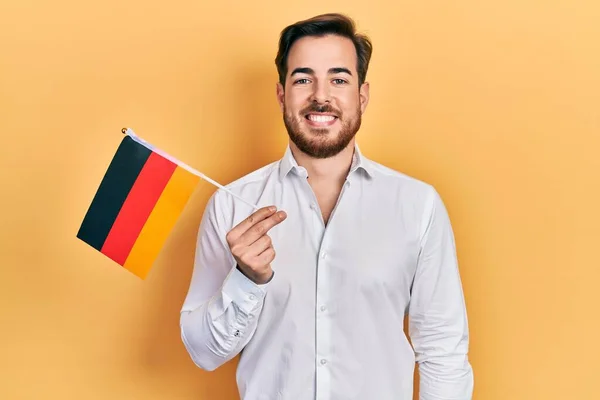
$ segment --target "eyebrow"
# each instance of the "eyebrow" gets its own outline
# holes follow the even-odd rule
[[[295,68],[292,72],[290,76],[292,76],[296,74],[303,73],[311,75],[314,75],[314,71],[312,68],[306,67],[298,67],[300,68]],[[330,74],[345,73],[351,76],[352,76],[352,74],[350,70],[346,68],[342,67],[333,67],[335,68],[330,68],[328,72]]]

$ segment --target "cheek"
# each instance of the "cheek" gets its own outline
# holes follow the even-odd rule
[[[357,93],[346,90],[341,90],[334,95],[332,99],[335,105],[342,110],[348,112],[354,112],[360,105],[360,98]]]
[[[308,88],[296,87],[286,91],[285,96],[285,100],[288,106],[301,108],[306,106],[310,100],[311,92]]]
[[[296,97],[288,97],[285,101],[285,105],[288,112],[288,113],[296,115],[297,114],[308,105],[308,102],[304,100],[300,99]]]
[[[340,108],[344,114],[349,115],[353,115],[360,111],[360,103],[357,98],[356,100],[352,99],[344,99],[346,100],[338,102]]]

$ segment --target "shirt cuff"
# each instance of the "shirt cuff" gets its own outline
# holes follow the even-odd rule
[[[247,277],[240,271],[234,267],[230,276],[227,280],[223,288],[223,293],[229,297],[241,310],[247,314],[250,314],[255,307],[263,300],[266,293],[266,290],[270,282],[260,285],[255,283]]]

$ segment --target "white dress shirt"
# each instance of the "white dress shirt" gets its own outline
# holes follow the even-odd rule
[[[420,365],[420,400],[471,400],[473,390],[473,373],[468,358],[469,335],[466,311],[450,220],[441,198],[432,186],[367,159],[356,145],[353,163],[329,222],[325,225],[315,196],[307,180],[307,170],[297,165],[288,145],[284,157],[229,184],[228,189],[259,206],[275,205],[287,213],[287,219],[269,231],[276,254],[273,279],[265,285],[256,285],[240,272],[225,240],[227,232],[253,212],[252,208],[219,188],[209,199],[199,230],[195,263],[189,290],[181,311],[180,323],[182,340],[194,363],[202,369],[212,371],[241,353],[236,377],[241,400],[412,400],[415,361]],[[403,331],[405,316],[409,323],[409,332],[414,351]]]

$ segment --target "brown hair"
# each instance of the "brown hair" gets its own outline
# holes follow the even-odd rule
[[[287,72],[287,57],[292,44],[297,40],[306,36],[312,36],[321,37],[330,34],[337,35],[348,38],[352,41],[355,47],[357,55],[357,69],[359,81],[359,87],[365,82],[368,68],[372,52],[372,44],[369,38],[365,35],[357,32],[354,21],[350,18],[342,14],[334,13],[330,13],[320,15],[301,21],[295,23],[284,28],[280,35],[278,52],[275,61],[277,68],[280,83],[284,86]]]

